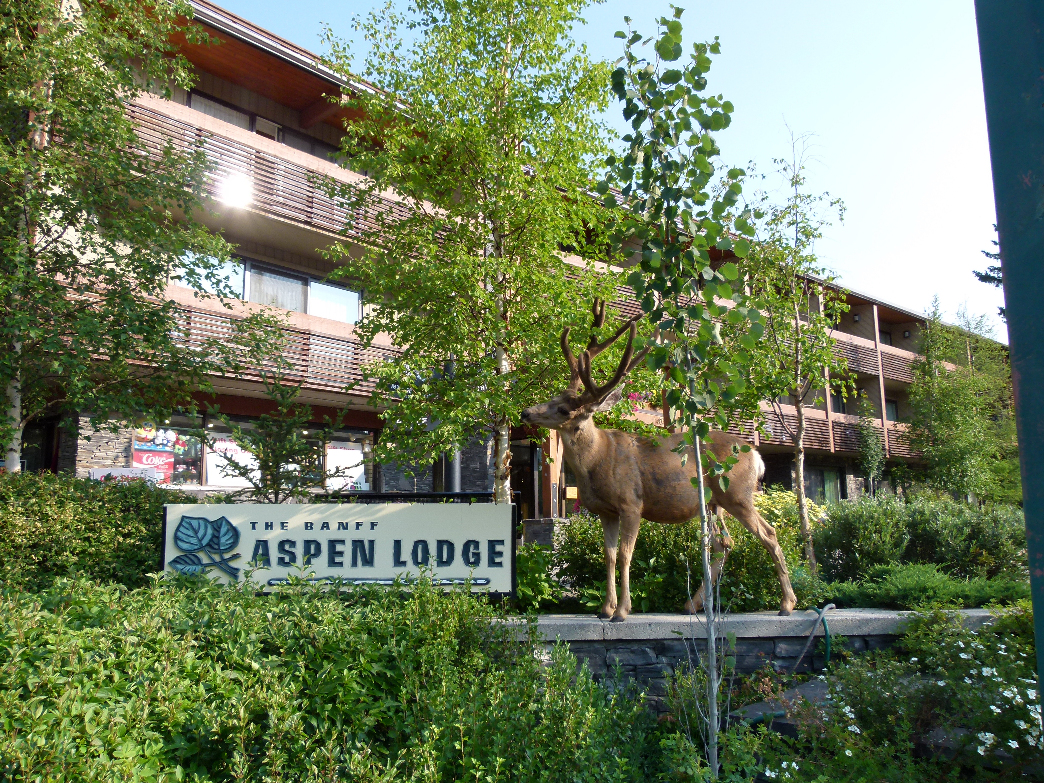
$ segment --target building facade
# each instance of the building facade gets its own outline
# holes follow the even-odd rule
[[[214,210],[208,221],[238,247],[238,263],[227,270],[229,283],[242,299],[230,311],[214,300],[172,283],[168,294],[182,305],[183,326],[190,342],[229,333],[233,320],[261,307],[277,307],[286,315],[284,360],[290,368],[288,380],[302,384],[301,401],[310,404],[319,416],[346,409],[343,429],[326,447],[329,467],[345,467],[349,474],[332,488],[379,492],[428,491],[444,488],[440,466],[423,466],[413,471],[373,464],[372,451],[382,432],[378,412],[368,403],[370,391],[361,368],[375,359],[395,357],[391,344],[364,345],[355,338],[354,325],[363,314],[363,292],[327,279],[334,266],[320,253],[350,224],[348,238],[364,242],[369,228],[365,214],[354,215],[328,195],[317,178],[327,177],[349,186],[364,176],[336,162],[346,111],[324,96],[369,86],[346,83],[318,65],[316,56],[204,0],[192,0],[197,20],[221,45],[206,47],[182,42],[181,49],[196,71],[196,86],[190,91],[176,90],[172,101],[145,95],[130,107],[144,141],[157,149],[170,140],[183,149],[201,142],[215,169],[209,184]],[[217,418],[175,416],[164,422],[134,422],[113,432],[92,432],[84,416],[75,435],[66,434],[54,421],[37,422],[26,431],[26,467],[89,473],[92,469],[151,468],[163,482],[203,492],[237,487],[221,468],[226,458],[247,460]],[[837,328],[838,347],[873,406],[885,451],[892,458],[912,456],[900,435],[922,317],[854,293],[848,297],[851,309]],[[838,398],[823,400],[809,412],[806,440],[809,492],[816,499],[836,500],[861,491],[853,464],[858,451],[857,416]],[[565,516],[575,504],[575,489],[555,435],[537,444],[519,427],[512,436],[512,486],[523,519]],[[258,371],[214,380],[220,412],[245,423],[270,409]],[[769,413],[770,439],[751,435],[767,463],[766,483],[791,484],[790,459],[784,427]],[[492,447],[481,442],[468,445],[461,454],[461,490],[492,491]],[[202,427],[212,435],[213,445],[202,444],[189,433]],[[622,301],[619,308],[628,313],[636,304]],[[661,413],[651,410],[638,415],[655,418]]]

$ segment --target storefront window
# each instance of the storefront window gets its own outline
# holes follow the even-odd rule
[[[154,469],[159,483],[185,485],[200,485],[202,477],[202,450],[200,440],[190,434],[199,427],[199,419],[183,416],[174,416],[159,424],[149,421],[141,421],[134,431],[132,461],[132,467]]]
[[[338,471],[339,475],[327,479],[326,488],[330,491],[369,491],[372,486],[372,435],[368,433],[339,433],[326,444],[326,469],[328,473]]]
[[[206,483],[211,486],[232,487],[251,487],[249,479],[241,475],[229,463],[241,466],[251,471],[255,478],[259,475],[256,470],[257,462],[253,455],[232,438],[231,430],[219,421],[208,421],[207,430],[210,440],[206,453]],[[248,423],[237,423],[242,427],[250,427]]]

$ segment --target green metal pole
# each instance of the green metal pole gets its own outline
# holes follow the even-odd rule
[[[1016,411],[1036,642],[1038,683],[1044,682],[1044,442],[1044,322],[1040,316],[1044,307],[1044,0],[976,0],[976,11],[1002,265]],[[1044,686],[1037,689],[1044,698]]]

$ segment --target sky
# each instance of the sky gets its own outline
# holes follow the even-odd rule
[[[1004,303],[1001,291],[978,282],[971,272],[991,263],[980,251],[993,248],[995,214],[973,0],[786,0],[676,0],[686,10],[682,17],[685,43],[719,37],[722,49],[709,74],[709,89],[735,104],[732,126],[716,135],[726,164],[750,167],[757,174],[746,190],[778,192],[780,183],[773,160],[791,154],[791,135],[809,136],[808,189],[844,200],[845,220],[827,227],[816,249],[819,258],[848,288],[916,312],[926,312],[937,295],[945,319],[952,322],[961,307],[973,315],[989,314],[997,337],[1006,341],[1006,331],[996,309]],[[321,51],[320,25],[328,22],[339,35],[351,39],[351,16],[367,12],[384,0],[297,0],[291,3],[268,0],[218,0],[225,8],[313,51]],[[635,29],[652,35],[657,17],[672,14],[669,2],[608,0],[589,9],[574,35],[597,57],[614,60],[621,55],[621,42],[612,36],[628,14]],[[625,126],[614,104],[605,118],[622,133]]]

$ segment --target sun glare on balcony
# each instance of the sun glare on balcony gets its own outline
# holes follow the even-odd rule
[[[249,206],[252,200],[252,180],[246,175],[242,173],[231,173],[218,186],[218,200],[229,206],[243,208]]]

